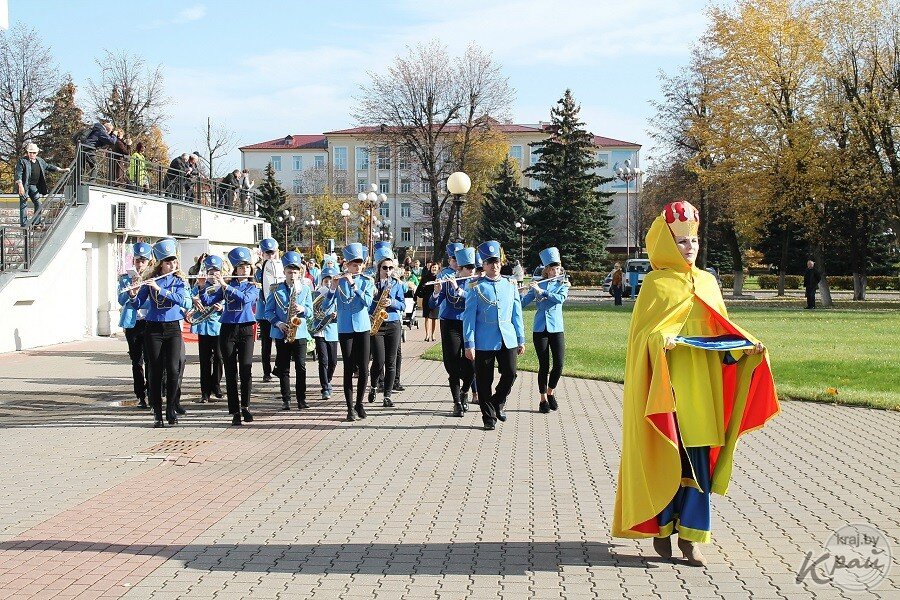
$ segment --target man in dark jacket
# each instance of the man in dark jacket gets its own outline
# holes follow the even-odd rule
[[[166,173],[165,180],[165,186],[167,194],[174,197],[183,199],[185,194],[185,188],[187,179],[187,175],[190,169],[187,153],[183,153],[172,160]]]
[[[62,169],[55,165],[49,163],[38,157],[39,147],[33,143],[29,143],[26,147],[26,156],[19,159],[15,167],[15,183],[20,202],[20,224],[23,228],[26,223],[27,201],[32,200],[34,212],[32,225],[37,225],[40,221],[40,198],[48,193],[48,187],[46,177],[46,171],[68,171],[68,169]]]
[[[804,284],[807,303],[806,309],[815,309],[815,300],[816,290],[821,280],[821,275],[815,267],[814,261],[810,260],[807,263],[807,268],[804,277]]]
[[[82,178],[85,180],[92,180],[96,174],[96,150],[112,147],[117,141],[117,137],[112,134],[113,128],[111,123],[107,122],[97,122],[92,127],[90,131],[82,143]]]
[[[240,188],[242,175],[240,169],[235,169],[221,180],[220,187],[220,196],[219,203],[220,207],[234,210],[238,207],[236,201],[237,195],[237,191]]]

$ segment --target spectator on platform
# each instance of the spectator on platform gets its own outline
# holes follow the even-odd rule
[[[238,191],[241,185],[241,170],[235,169],[223,178],[220,183],[219,206],[223,208],[236,209],[236,200],[238,196]]]
[[[92,127],[87,136],[82,143],[82,178],[88,180],[93,179],[96,175],[96,151],[98,150],[110,148],[116,143],[117,139],[113,133],[113,125],[109,122],[97,122]]]
[[[240,189],[240,197],[244,212],[249,213],[251,209],[250,205],[251,191],[255,185],[255,181],[251,179],[250,172],[246,169],[244,169],[241,174]]]
[[[58,171],[67,172],[69,168],[61,168],[45,161],[38,157],[39,149],[35,143],[29,143],[26,147],[26,156],[19,159],[16,164],[14,172],[16,189],[20,199],[20,225],[25,228],[26,220],[27,203],[29,199],[32,201],[34,209],[32,226],[39,224],[40,220],[41,197],[48,193],[48,186],[46,176],[47,171]]]
[[[185,194],[186,178],[189,167],[187,153],[183,153],[171,161],[165,177],[165,188],[167,195],[178,198],[183,198]]]
[[[203,175],[199,154],[194,153],[189,155],[188,160],[188,169],[186,173],[186,198],[195,203],[199,200],[198,195],[199,186],[197,185]]]
[[[117,138],[111,149],[109,164],[110,168],[109,173],[112,184],[116,185],[127,186],[126,176],[127,164],[129,160],[131,152],[131,139],[125,138],[122,130],[116,130],[113,135]]]
[[[145,193],[149,191],[149,177],[146,165],[147,161],[143,154],[144,147],[142,142],[138,142],[133,153],[131,153],[129,161],[129,172],[128,177],[134,189],[142,190]]]

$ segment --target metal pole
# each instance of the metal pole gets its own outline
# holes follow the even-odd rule
[[[630,214],[629,191],[629,185],[630,181],[629,176],[626,172],[625,176],[626,190],[626,234],[626,245],[625,252],[626,260],[630,255]]]

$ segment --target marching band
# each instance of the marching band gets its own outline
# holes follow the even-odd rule
[[[133,268],[119,278],[120,325],[125,332],[138,406],[145,407],[148,399],[154,412],[154,427],[164,427],[161,398],[166,395],[166,422],[177,425],[185,356],[181,325],[183,319],[197,336],[200,368],[200,404],[222,397],[221,380],[224,375],[228,407],[233,426],[254,421],[249,408],[252,385],[252,366],[257,329],[262,342],[263,382],[278,377],[283,410],[290,410],[292,394],[299,410],[307,408],[306,359],[309,342],[314,342],[322,400],[330,399],[339,346],[344,363],[343,387],[348,421],[367,418],[363,398],[372,403],[382,390],[384,407],[393,407],[392,392],[397,390],[406,286],[396,275],[396,260],[389,242],[377,242],[370,266],[367,248],[358,242],[343,247],[343,272],[334,254],[325,256],[319,273],[307,273],[303,255],[290,250],[279,257],[277,240],[266,238],[259,243],[260,259],[254,268],[253,252],[244,246],[231,249],[225,261],[215,254],[204,257],[199,274],[185,277],[179,269],[176,240],[166,238],[152,246],[142,241],[131,245]],[[555,392],[562,374],[565,348],[562,308],[568,296],[569,282],[564,275],[558,249],[549,247],[541,252],[542,277],[534,280],[523,297],[514,280],[499,274],[502,250],[498,241],[487,241],[475,248],[456,242],[446,246],[447,264],[423,296],[423,305],[439,314],[443,359],[455,418],[467,413],[470,398],[480,406],[485,431],[507,419],[505,405],[517,375],[517,357],[525,352],[523,308],[535,303],[533,341],[538,360],[538,409],[542,414],[559,408]],[[270,367],[272,340],[276,348],[274,369]],[[501,376],[494,387],[495,368]],[[185,282],[197,279],[192,289]],[[293,394],[290,374],[294,370]]]

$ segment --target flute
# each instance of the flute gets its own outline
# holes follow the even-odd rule
[[[539,286],[544,283],[548,283],[552,281],[563,279],[568,283],[568,276],[564,274],[558,276],[542,280],[538,282],[534,282],[531,284],[518,286],[518,289],[521,290],[526,289],[535,284]]]
[[[456,281],[467,280],[467,279],[481,277],[481,275],[471,275],[469,276],[458,277],[452,278],[438,279],[422,284],[423,286],[438,285],[452,281]]]

